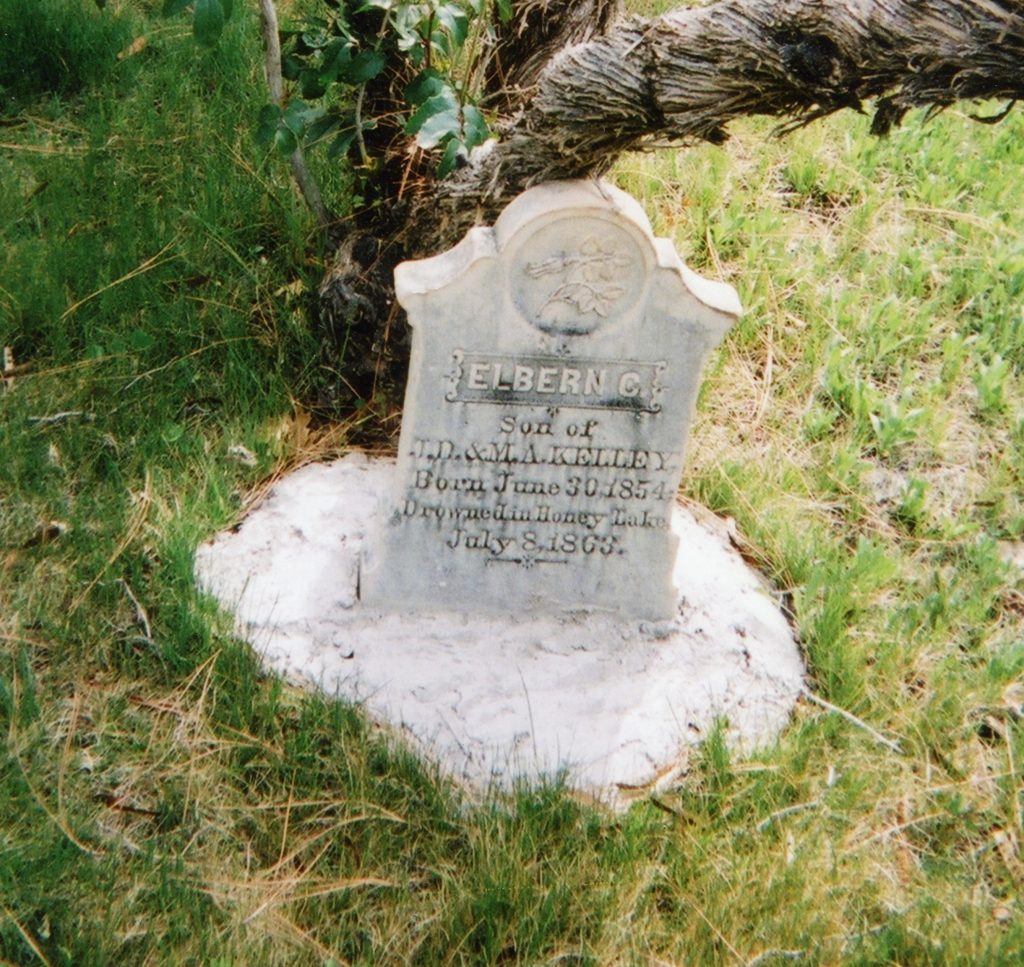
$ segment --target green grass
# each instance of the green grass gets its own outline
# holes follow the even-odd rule
[[[0,960],[20,964],[625,964],[1016,964],[1024,957],[1023,824],[1024,582],[1003,559],[1024,536],[1024,213],[1018,201],[1024,148],[1020,115],[989,129],[953,112],[875,142],[861,117],[832,119],[777,143],[764,123],[740,125],[731,145],[624,159],[615,174],[698,271],[734,282],[748,310],[708,368],[684,489],[738,524],[751,556],[782,592],[799,629],[815,692],[898,744],[899,752],[822,706],[804,702],[776,747],[742,758],[714,736],[679,788],[611,817],[554,785],[475,802],[353,710],[270,678],[191,579],[194,545],[237,518],[250,493],[273,473],[345,446],[346,425],[314,428],[306,415],[330,389],[306,311],[322,269],[311,225],[280,164],[254,147],[249,124],[262,102],[255,25],[243,17],[217,52],[198,52],[181,22],[152,18],[156,5],[111,4],[105,12],[65,4],[64,15],[147,40],[121,61],[72,43],[80,84],[41,72],[3,107],[0,172],[0,340],[18,368],[0,391],[0,871]],[[22,24],[21,3],[0,0],[0,24]],[[343,176],[323,171],[329,194],[342,198]],[[254,468],[233,458],[241,445],[257,456]]]
[[[0,5],[0,43],[4,52],[0,64],[0,106],[8,110],[15,99],[32,97],[40,94],[63,95],[75,94],[102,78],[116,62],[117,56],[132,39],[130,22],[127,17],[113,12],[102,14],[93,0],[1,0]]]

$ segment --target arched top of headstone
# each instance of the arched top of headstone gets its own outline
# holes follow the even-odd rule
[[[589,179],[545,183],[527,190],[509,204],[492,227],[472,229],[456,247],[432,258],[403,263],[396,268],[395,285],[398,300],[407,308],[436,291],[449,289],[480,260],[499,259],[504,265],[503,282],[513,309],[523,320],[545,333],[570,336],[589,335],[616,321],[630,318],[644,309],[652,285],[664,274],[706,307],[735,318],[742,311],[733,287],[697,276],[682,263],[669,240],[655,238],[645,213],[632,197],[610,184]]]

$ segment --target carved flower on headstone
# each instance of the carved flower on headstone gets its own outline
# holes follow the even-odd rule
[[[632,260],[627,256],[620,254],[615,241],[603,241],[594,235],[584,240],[576,253],[565,253],[527,265],[526,272],[532,278],[539,278],[549,274],[562,275],[563,281],[552,290],[544,305],[561,302],[571,305],[581,314],[593,313],[603,318],[608,316],[616,300],[627,291],[622,282],[622,270],[631,266]]]

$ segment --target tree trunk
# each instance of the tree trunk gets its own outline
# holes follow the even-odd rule
[[[537,20],[538,0],[528,0],[518,21],[528,42],[520,49],[508,35],[489,76],[491,85],[502,76],[517,88],[503,103],[516,112],[498,126],[500,140],[477,149],[468,165],[408,203],[403,227],[387,231],[391,245],[386,256],[358,265],[344,249],[321,290],[327,318],[353,318],[353,311],[379,335],[384,322],[398,323],[388,296],[391,267],[402,258],[423,256],[449,248],[474,224],[489,223],[513,197],[531,185],[550,180],[599,175],[607,171],[622,152],[697,141],[724,142],[729,121],[749,114],[789,118],[785,131],[847,107],[860,111],[866,99],[875,98],[873,132],[884,135],[914,105],[941,109],[959,100],[1024,97],[1024,0],[719,0],[709,6],[678,10],[653,20],[635,18],[615,23],[604,34],[560,49],[552,58],[550,38],[541,43],[545,22]],[[588,34],[570,8],[588,10],[597,24],[610,7],[599,0],[547,0],[558,12],[555,25],[570,42]],[[384,368],[402,364],[401,323],[387,326],[397,346]],[[376,280],[366,303],[359,303],[359,279],[369,271]],[[522,66],[507,63],[509,51],[523,51]],[[378,378],[382,370],[379,344],[373,370]],[[387,386],[400,389],[402,376],[391,376]],[[358,230],[373,234],[372,219]]]
[[[549,62],[566,47],[590,41],[604,34],[622,13],[621,0],[525,0],[515,6],[512,17],[504,21],[498,20],[495,29],[495,44],[485,71],[485,91],[490,109],[508,114],[515,110],[536,85]]]

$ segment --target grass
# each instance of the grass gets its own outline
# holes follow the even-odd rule
[[[84,31],[127,28],[128,56],[83,55],[74,75],[36,71],[4,105],[0,173],[0,345],[13,355],[0,395],[0,842],[0,960],[20,964],[784,964],[1018,964],[1024,955],[1023,826],[1024,583],[1007,559],[1024,538],[1024,215],[1018,202],[1024,143],[1018,114],[990,129],[952,111],[925,126],[917,115],[886,142],[869,139],[864,118],[837,118],[776,142],[762,122],[740,126],[731,145],[625,159],[615,173],[696,269],[735,284],[748,310],[710,366],[691,447],[686,492],[737,521],[752,556],[785,596],[798,626],[815,693],[859,717],[899,749],[808,700],[775,747],[741,759],[713,738],[679,789],[610,817],[554,785],[475,802],[351,709],[269,677],[191,580],[195,543],[236,519],[253,489],[297,462],[344,448],[346,425],[315,428],[307,412],[330,387],[305,312],[322,270],[311,227],[279,162],[255,148],[249,127],[262,101],[254,24],[243,17],[216,53],[197,53],[186,24],[155,19],[155,4],[111,4],[103,13],[69,2],[62,9]],[[18,0],[0,0],[0,25],[24,22]],[[343,196],[342,176],[323,171],[329,194]]]
[[[19,97],[30,97],[41,89],[59,95],[76,94],[103,76],[116,61],[117,55],[132,39],[130,23],[126,17],[112,13],[106,16],[97,15],[96,4],[90,0],[5,0],[0,7],[0,40],[5,55],[0,63],[0,106],[10,110],[10,102]]]

